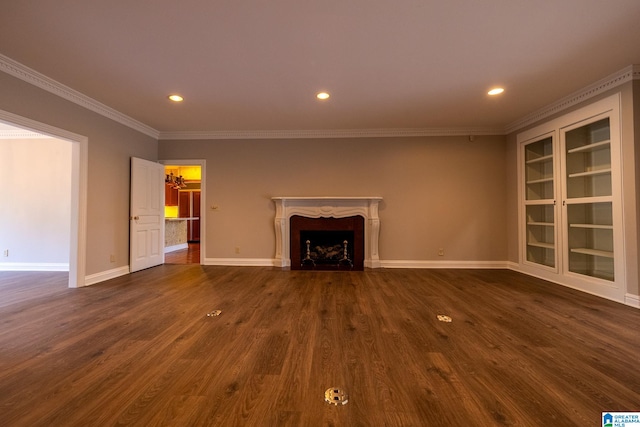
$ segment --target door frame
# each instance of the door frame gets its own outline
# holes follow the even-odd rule
[[[183,159],[177,160],[167,159],[163,159],[158,162],[165,165],[188,166],[200,166],[201,170],[201,206],[200,229],[200,265],[205,265],[206,241],[206,214],[207,210],[206,193],[206,159]]]
[[[86,283],[86,244],[87,222],[87,187],[88,165],[88,138],[62,129],[5,111],[0,109],[0,120],[10,125],[71,142],[71,179],[70,244],[68,286],[72,288],[83,287]]]

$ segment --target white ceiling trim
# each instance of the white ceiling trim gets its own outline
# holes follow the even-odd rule
[[[207,131],[161,132],[48,77],[0,53],[0,70],[22,80],[149,136],[161,140],[247,139],[291,139],[393,137],[446,136],[481,135],[502,135],[511,133],[537,122],[600,94],[630,81],[640,79],[640,65],[631,65],[593,84],[557,101],[514,122],[501,129],[475,128],[444,128],[402,129],[356,129],[334,130],[267,130],[245,131]]]
[[[209,139],[218,140],[241,139],[311,139],[334,138],[360,138],[401,137],[440,136],[499,135],[503,133],[504,129],[462,128],[428,128],[420,129],[401,128],[397,129],[365,129],[309,130],[268,130],[246,131],[208,131],[196,132],[192,131],[176,132],[160,132],[159,140],[205,140]]]
[[[52,139],[49,136],[25,130],[0,130],[0,139],[4,140],[5,139]]]
[[[571,107],[579,103],[587,100],[628,82],[640,79],[640,65],[631,65],[567,96],[510,124],[506,126],[504,133],[508,134],[533,124]]]
[[[151,127],[144,124],[75,90],[44,75],[10,58],[0,54],[0,70],[6,73],[63,98],[85,108],[156,139],[158,138],[159,132]]]

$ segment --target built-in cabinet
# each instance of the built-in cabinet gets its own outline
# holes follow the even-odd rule
[[[614,95],[518,135],[520,165],[520,260],[524,268],[537,275],[611,298],[620,299],[623,294],[624,251],[621,208],[620,107],[619,95]]]
[[[187,236],[188,242],[200,242],[200,221],[201,193],[198,189],[191,191],[179,191],[178,212],[178,218],[187,218]]]
[[[173,186],[165,185],[165,206],[178,206],[178,189],[171,187]]]

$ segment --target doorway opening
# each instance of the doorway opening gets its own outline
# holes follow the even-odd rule
[[[165,165],[165,264],[204,264],[205,246],[204,232],[205,228],[205,217],[203,208],[206,204],[205,199],[205,160],[165,160],[160,162]]]
[[[65,203],[69,205],[64,211],[62,221],[66,221],[69,226],[65,227],[64,236],[57,235],[54,239],[65,239],[65,251],[69,255],[64,257],[64,262],[56,262],[48,266],[48,262],[32,264],[27,261],[23,267],[14,265],[13,270],[61,271],[63,265],[64,271],[68,271],[68,287],[80,287],[85,285],[86,235],[86,197],[87,175],[87,154],[88,138],[4,111],[0,110],[0,123],[22,132],[33,132],[35,137],[50,137],[64,145],[65,151],[64,157],[71,171],[70,178],[61,190],[65,192]],[[34,165],[12,164],[12,167],[28,171],[34,169]],[[7,258],[11,258],[11,248],[4,248],[2,254],[8,254]],[[20,200],[14,200],[13,206],[20,206]],[[43,242],[39,241],[34,247],[41,248]],[[35,196],[26,194],[19,197],[30,198]],[[51,253],[56,250],[52,246]],[[50,177],[53,181],[56,177]],[[56,246],[55,242],[51,245]]]

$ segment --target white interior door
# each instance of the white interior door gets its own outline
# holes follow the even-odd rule
[[[130,271],[133,272],[165,263],[164,262],[164,165],[142,159],[131,157],[130,242]]]

